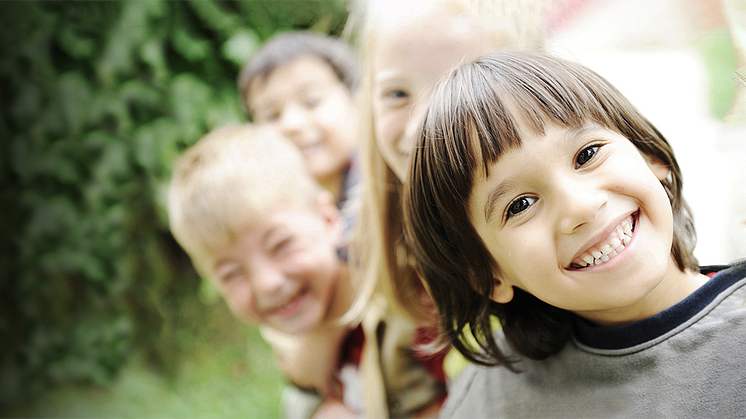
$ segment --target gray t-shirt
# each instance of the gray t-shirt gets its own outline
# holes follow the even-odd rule
[[[470,365],[459,376],[451,387],[440,417],[447,418],[746,418],[746,262],[722,268],[712,279],[683,301],[656,316],[628,325],[610,328],[599,328],[577,317],[573,338],[559,353],[541,361],[523,359],[516,365],[523,373],[512,373],[505,368]],[[498,333],[497,340],[504,347],[502,335]]]

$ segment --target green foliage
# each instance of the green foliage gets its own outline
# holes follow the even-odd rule
[[[121,2],[0,2],[0,104],[0,204],[2,208],[0,267],[0,407],[55,385],[69,383],[106,384],[136,351],[144,352],[152,365],[173,376],[181,353],[190,347],[185,311],[207,309],[198,299],[200,280],[168,231],[163,202],[171,167],[176,156],[210,129],[226,122],[243,120],[234,80],[241,65],[267,37],[281,30],[305,28],[339,35],[346,17],[343,5],[336,1],[174,1],[152,0]]]

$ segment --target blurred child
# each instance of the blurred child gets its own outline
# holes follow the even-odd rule
[[[217,287],[233,315],[248,324],[261,325],[278,358],[281,368],[295,386],[318,393],[324,401],[318,410],[335,410],[341,416],[359,413],[343,406],[344,386],[339,390],[340,371],[348,363],[354,363],[344,351],[350,339],[355,339],[354,327],[340,324],[337,320],[347,311],[354,296],[346,262],[338,257],[338,250],[342,244],[343,221],[330,193],[321,189],[308,173],[297,150],[288,142],[273,131],[246,125],[231,125],[214,130],[181,156],[173,174],[168,197],[168,212],[171,231],[190,256],[197,270]]]
[[[350,193],[359,178],[353,157],[356,149],[358,109],[355,97],[359,78],[359,68],[356,56],[346,42],[325,35],[308,32],[286,32],[274,36],[244,65],[239,76],[239,90],[249,117],[254,123],[272,126],[289,139],[299,148],[312,175],[321,186],[332,193],[338,208],[342,208],[350,197]]]
[[[361,275],[362,286],[355,304],[348,316],[361,316],[366,340],[364,359],[381,366],[383,382],[372,382],[369,374],[362,374],[366,397],[380,398],[376,391],[385,391],[386,405],[384,411],[368,412],[367,417],[403,417],[435,415],[445,397],[444,350],[426,357],[420,347],[433,341],[436,330],[434,308],[414,270],[408,248],[404,245],[400,199],[404,167],[432,85],[440,75],[459,63],[495,49],[514,47],[534,47],[540,44],[539,16],[542,4],[529,1],[505,2],[497,1],[448,0],[444,1],[372,1],[355,3],[347,31],[359,39],[365,62],[362,90],[361,121],[362,212],[358,214],[357,231],[352,248],[351,266]]]
[[[362,295],[367,295],[377,289],[393,303],[393,310],[403,312],[420,324],[432,324],[433,312],[414,267],[410,251],[404,243],[401,204],[402,183],[406,176],[408,159],[433,85],[440,76],[461,62],[471,60],[490,51],[509,48],[540,48],[542,44],[541,23],[543,2],[517,1],[446,0],[442,1],[368,1],[360,13],[351,15],[352,25],[358,24],[364,63],[361,110],[361,143],[362,201],[357,224],[357,239],[363,286]],[[365,297],[357,300],[352,312],[358,311],[366,302]]]
[[[746,358],[742,350],[746,345],[746,263],[699,269],[693,254],[695,236],[691,216],[681,194],[682,178],[673,150],[659,132],[607,81],[579,64],[527,51],[489,54],[450,73],[435,89],[412,160],[405,199],[407,231],[417,262],[439,310],[444,337],[475,363],[505,368],[468,367],[451,389],[442,417],[740,417],[746,410]],[[498,317],[503,328],[494,335],[489,315]]]

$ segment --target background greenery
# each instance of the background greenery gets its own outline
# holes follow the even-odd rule
[[[0,2],[0,204],[2,208],[0,264],[0,411],[8,415],[69,416],[152,416],[239,415],[261,417],[276,415],[277,394],[283,384],[255,330],[236,324],[222,305],[206,294],[189,261],[168,232],[163,199],[174,157],[216,125],[243,119],[235,83],[238,69],[263,41],[276,32],[293,28],[340,34],[347,14],[340,1],[146,1],[34,1]],[[272,397],[250,393],[248,383],[267,388]],[[159,406],[142,404],[162,391]],[[59,390],[50,397],[48,389],[71,389],[78,398]],[[96,405],[107,404],[115,411],[96,410]],[[156,385],[165,376],[170,388]]]

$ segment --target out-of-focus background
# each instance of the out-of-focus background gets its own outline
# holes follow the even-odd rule
[[[198,276],[168,231],[163,200],[174,158],[212,128],[228,121],[244,121],[236,86],[237,71],[263,41],[280,30],[306,29],[338,35],[346,22],[346,9],[340,1],[177,1],[151,0],[143,1],[0,1],[0,192],[2,252],[0,256],[0,415],[8,417],[276,417],[283,382],[258,331],[233,319],[218,296]]]
[[[244,120],[234,82],[241,64],[273,33],[293,28],[340,34],[347,16],[342,1],[175,1],[0,2],[0,237],[0,417],[276,417],[283,382],[256,330],[233,319],[213,290],[199,278],[168,232],[163,199],[174,157],[206,132],[221,123]],[[746,255],[746,132],[743,124],[722,122],[734,102],[737,62],[720,0],[559,0],[550,15],[550,51],[574,58],[603,74],[638,106],[672,143],[685,177],[684,193],[692,206],[700,239],[697,254],[703,264],[723,263]]]

